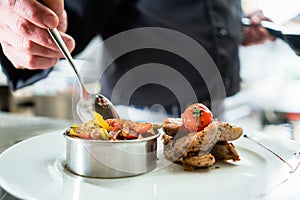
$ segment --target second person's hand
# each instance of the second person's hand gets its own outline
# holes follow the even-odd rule
[[[0,0],[0,42],[4,53],[16,68],[37,69],[44,69],[49,68],[56,64],[59,58],[63,57],[47,31],[46,28],[53,28],[57,27],[60,32],[62,37],[70,51],[74,50],[75,43],[72,37],[64,33],[67,27],[67,19],[65,10],[63,0],[44,0],[43,2],[47,7],[40,3],[34,0]]]
[[[271,19],[270,19],[263,14],[262,11],[258,10],[250,15],[249,18],[251,23],[249,26],[245,26],[243,29],[244,36],[243,41],[243,45],[247,46],[257,44],[261,44],[267,41],[274,41],[275,39],[275,37],[270,35],[268,31],[263,27],[260,24],[262,20],[271,21]]]

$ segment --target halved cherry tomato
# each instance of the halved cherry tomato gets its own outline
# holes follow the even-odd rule
[[[122,120],[118,119],[107,119],[106,122],[110,125],[111,129],[111,131],[115,132],[120,130],[121,128],[122,130]]]
[[[137,139],[139,137],[135,135],[130,135],[128,134],[124,136],[126,139]]]
[[[186,108],[186,109],[183,114],[182,112],[181,118],[182,116],[184,126],[192,132],[204,130],[203,129],[212,122],[213,116],[210,110],[204,105],[200,103],[195,103]]]
[[[139,133],[136,132],[130,129],[131,122],[129,121],[125,121],[127,122],[124,122],[121,132],[119,134],[120,137],[127,139],[135,139],[137,138]]]

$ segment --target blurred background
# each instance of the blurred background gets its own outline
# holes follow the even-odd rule
[[[260,131],[268,134],[279,135],[300,141],[300,58],[282,39],[277,39],[276,41],[254,46],[247,47],[241,46],[240,51],[242,86],[241,92],[236,95],[226,99],[226,120],[243,126],[246,132]],[[4,75],[0,73],[0,108],[1,112],[17,113],[27,116],[42,116],[65,120],[72,120],[72,97],[74,85],[77,81],[72,71],[65,61],[61,61],[55,67],[53,73],[47,78],[31,86],[15,92],[10,92],[6,84],[6,80]],[[300,31],[300,4],[299,0],[242,0],[243,8],[246,14],[253,12],[258,9],[261,9],[267,17],[271,18],[276,24],[296,30]],[[82,65],[84,59],[88,57],[91,62],[91,66],[93,66],[93,62],[97,63],[101,58],[97,57],[100,53],[93,54],[96,45],[102,38],[96,37],[85,50],[75,58],[79,66]],[[89,87],[94,88],[97,81],[97,77],[90,77],[86,80]],[[88,73],[89,69],[87,67],[85,71],[80,70],[84,75]]]

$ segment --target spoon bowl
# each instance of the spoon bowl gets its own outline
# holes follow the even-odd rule
[[[94,118],[94,114],[93,111],[95,111],[102,115],[104,119],[108,119],[115,118],[119,119],[120,118],[114,106],[106,97],[101,94],[92,94],[88,92],[79,74],[75,65],[75,63],[70,53],[60,35],[58,30],[56,28],[52,29],[47,29],[52,38],[74,71],[79,82],[80,88],[80,99],[77,104],[76,107],[76,111],[78,116],[80,120],[84,123]]]
[[[94,114],[93,111],[94,111],[101,114],[104,119],[108,119],[115,118],[119,119],[120,118],[116,110],[113,106],[111,102],[104,96],[99,94],[92,94],[88,93],[87,95],[88,95],[86,99],[84,98],[80,98],[76,105],[76,111],[79,117],[82,122],[86,122],[94,118]],[[83,96],[85,95],[80,95]]]

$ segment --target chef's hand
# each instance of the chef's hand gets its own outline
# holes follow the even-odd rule
[[[0,42],[4,53],[16,68],[38,69],[46,69],[55,65],[59,58],[63,57],[55,43],[53,41],[46,29],[49,28],[53,28],[57,27],[61,34],[69,50],[71,51],[75,48],[75,43],[72,37],[64,33],[67,28],[67,17],[64,8],[64,4],[63,0],[43,0],[43,4],[42,4],[35,0],[0,0]],[[43,5],[44,3],[47,7]]]
[[[255,44],[260,44],[265,42],[269,40],[274,41],[275,39],[275,37],[270,35],[267,30],[260,25],[261,21],[263,20],[267,21],[271,21],[272,20],[263,15],[264,14],[260,11],[257,11],[248,16],[251,22],[250,26],[247,26],[243,27],[243,32],[244,36],[243,41],[242,40],[243,45],[247,46]]]

